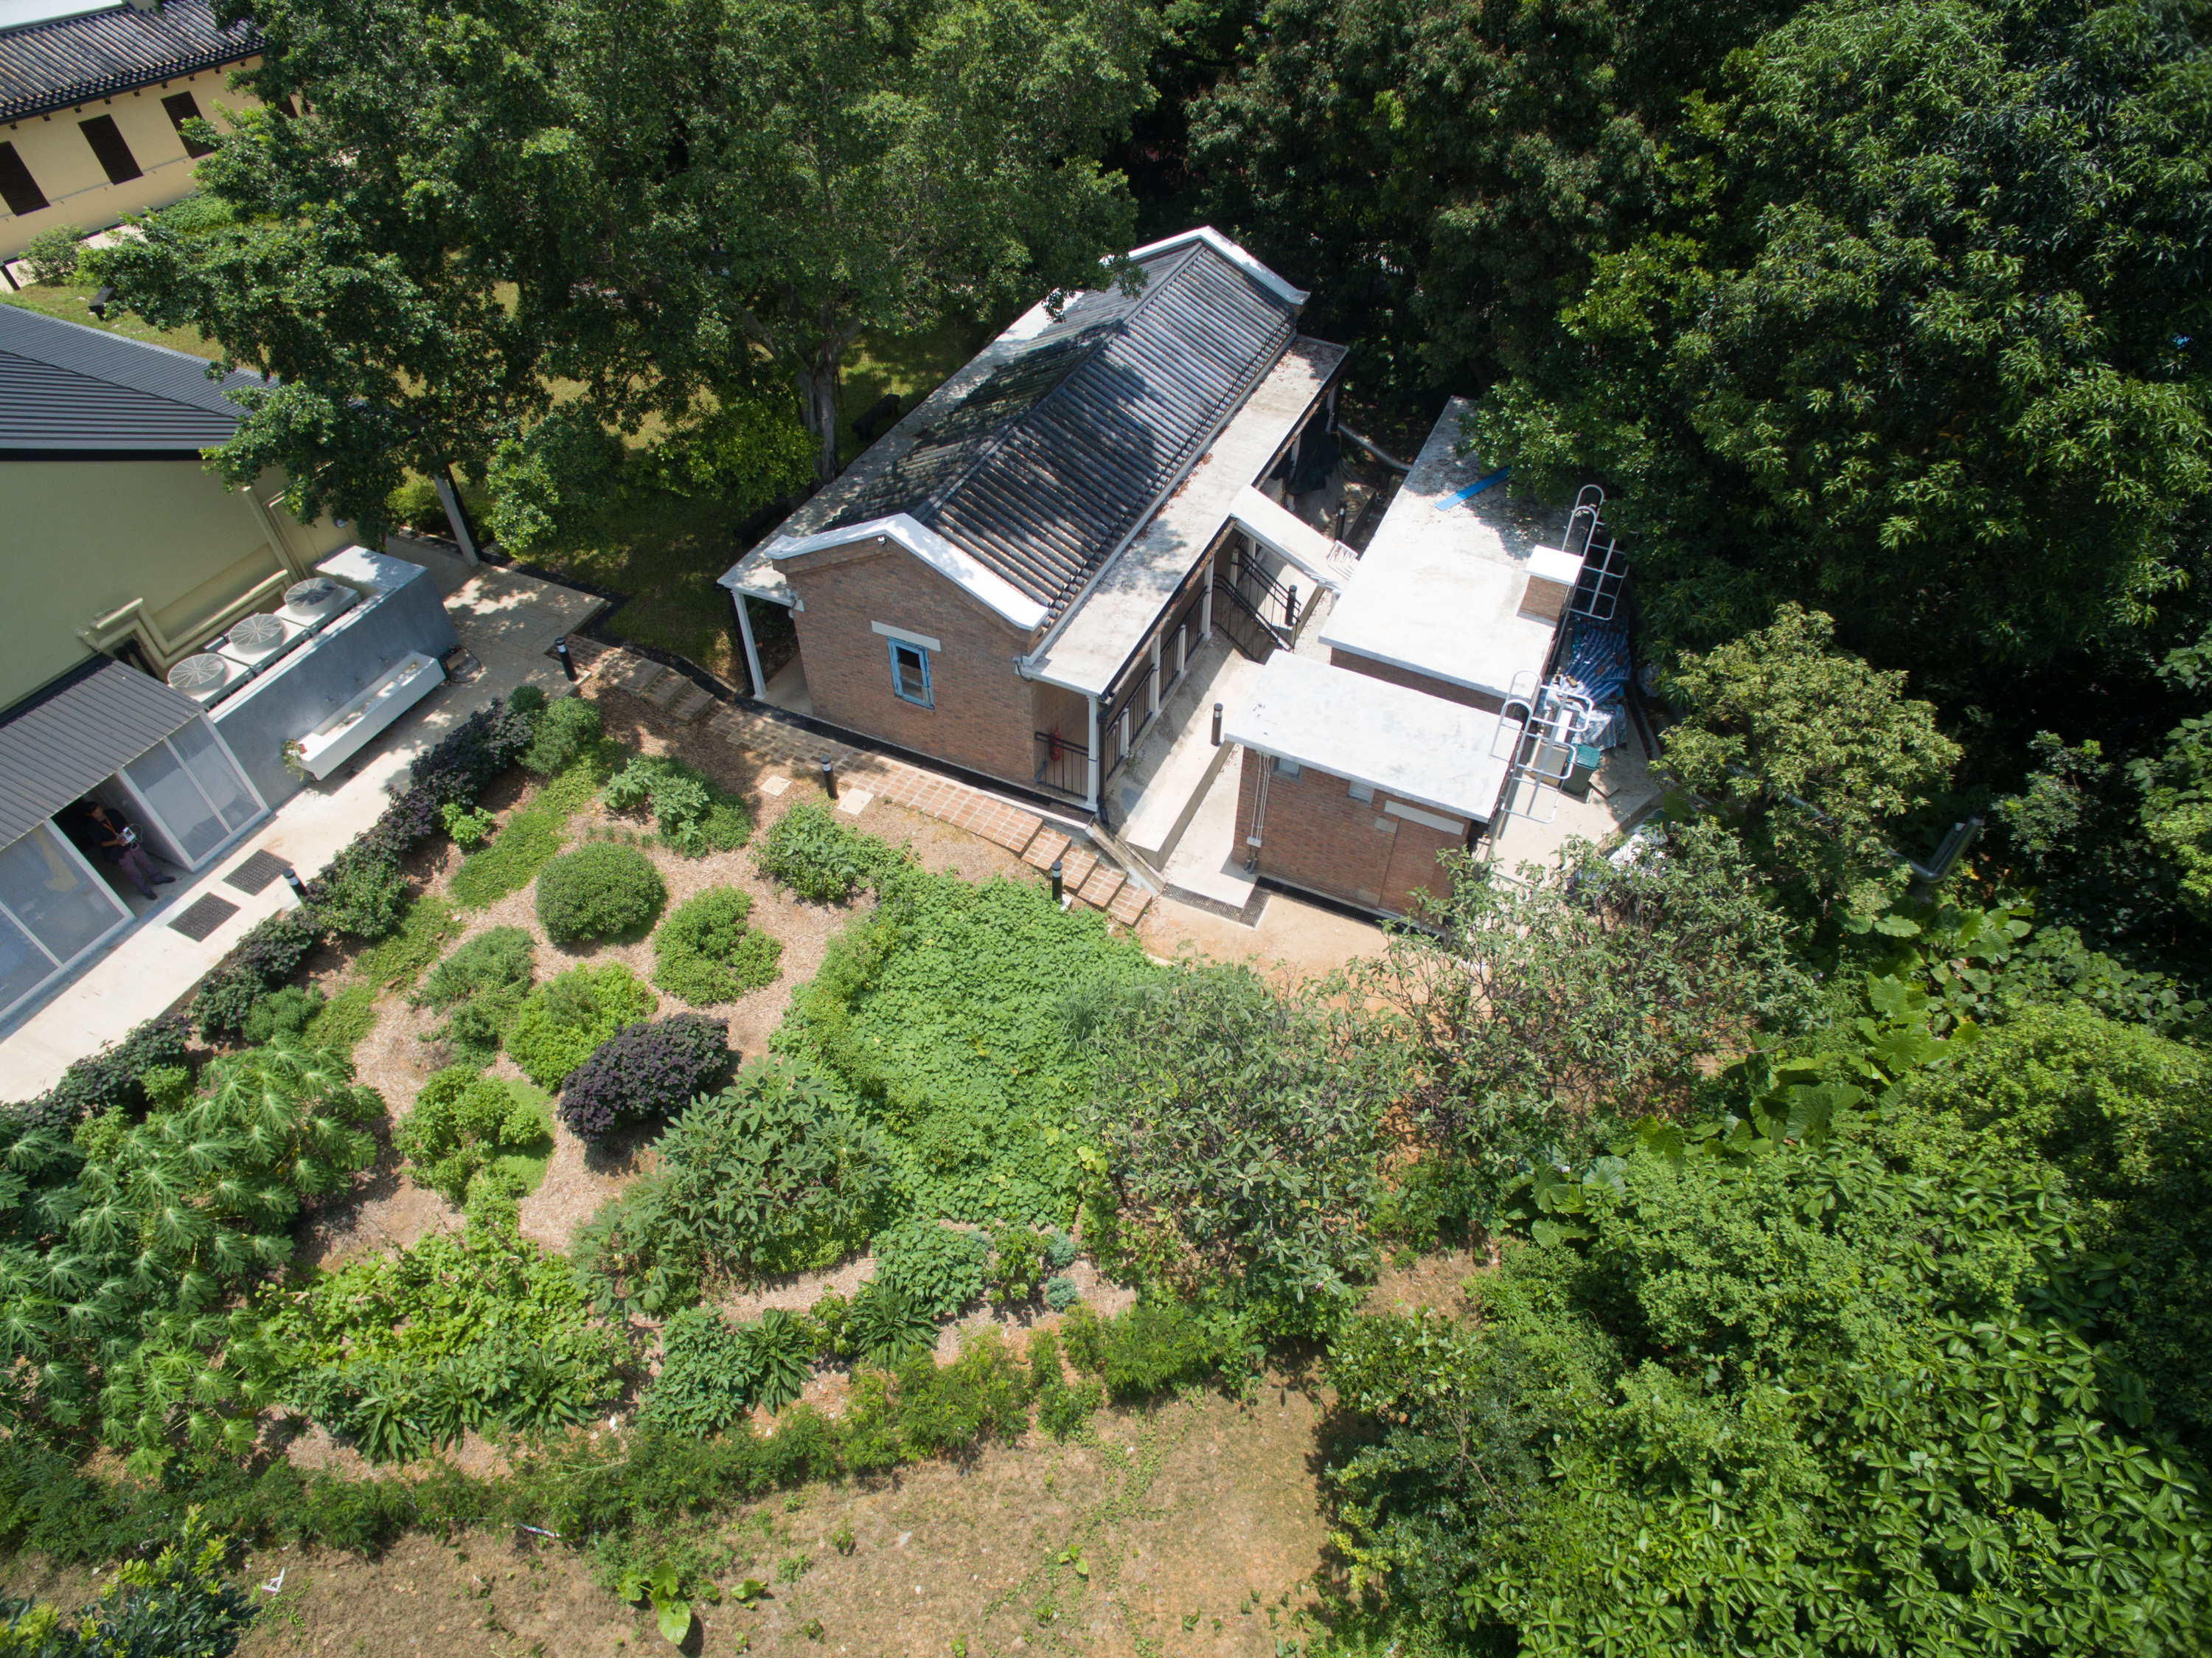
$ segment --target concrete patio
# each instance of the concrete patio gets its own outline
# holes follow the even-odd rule
[[[119,940],[0,1037],[0,1097],[28,1100],[53,1085],[68,1065],[177,1006],[255,923],[295,901],[282,881],[248,894],[224,879],[256,852],[268,851],[308,877],[378,817],[403,786],[412,759],[471,713],[527,681],[553,692],[564,678],[550,652],[554,643],[584,625],[605,601],[500,566],[468,564],[441,544],[394,536],[386,551],[431,570],[464,648],[477,665],[428,694],[338,775],[303,789],[247,832],[197,875],[178,881]],[[204,940],[191,940],[168,924],[195,901],[211,893],[237,908]]]

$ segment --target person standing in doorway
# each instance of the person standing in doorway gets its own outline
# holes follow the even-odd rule
[[[83,802],[84,824],[101,856],[119,869],[143,898],[154,899],[155,886],[173,883],[174,877],[161,873],[144,850],[139,829],[118,811],[90,800]]]

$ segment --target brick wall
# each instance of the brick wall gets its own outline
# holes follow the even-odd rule
[[[1033,686],[1017,674],[1013,661],[1030,647],[1030,638],[898,546],[871,541],[854,546],[824,549],[781,562],[786,578],[803,606],[793,616],[809,693],[816,717],[983,773],[1027,786],[1034,776]],[[929,669],[933,706],[921,707],[894,694],[888,637],[872,630],[875,622],[938,640],[942,649],[930,653]]]
[[[1332,648],[1329,664],[1394,685],[1424,692],[1446,701],[1492,713],[1502,711],[1502,699],[1470,688],[1407,670],[1351,652]]]
[[[1258,871],[1262,875],[1369,909],[1411,914],[1416,890],[1445,893],[1450,884],[1437,854],[1466,845],[1466,829],[1448,832],[1387,811],[1391,796],[1379,789],[1370,802],[1353,800],[1346,778],[1307,767],[1297,778],[1269,776]],[[1249,748],[1243,751],[1236,835],[1237,846],[1247,853],[1261,781],[1273,760]],[[1421,807],[1428,817],[1446,816]]]

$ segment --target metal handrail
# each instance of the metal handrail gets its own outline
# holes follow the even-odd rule
[[[1037,732],[1033,734],[1042,750],[1035,781],[1040,785],[1082,799],[1088,795],[1090,754],[1087,747],[1055,733]]]

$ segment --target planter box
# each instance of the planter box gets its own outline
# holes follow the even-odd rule
[[[435,659],[416,651],[337,713],[299,740],[300,763],[316,780],[323,780],[445,679],[443,668]]]

